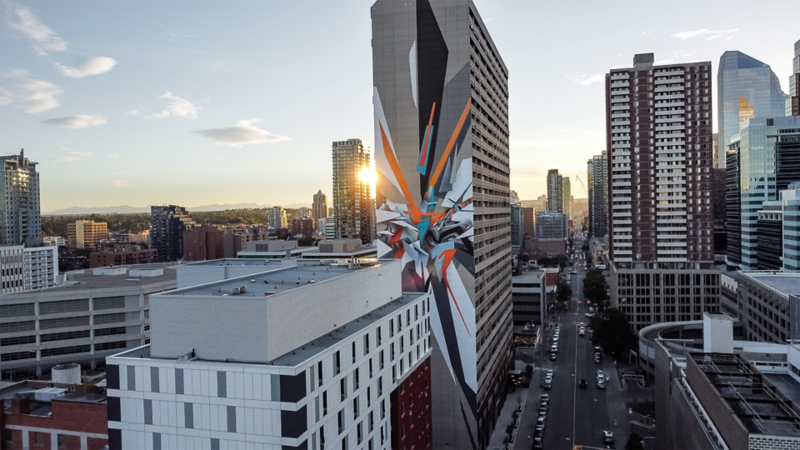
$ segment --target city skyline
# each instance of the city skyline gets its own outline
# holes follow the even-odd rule
[[[316,184],[316,180],[331,178],[327,155],[330,141],[346,136],[360,138],[373,150],[371,86],[369,72],[319,71],[319,67],[336,67],[340,56],[330,48],[346,49],[353,64],[369,67],[369,1],[333,5],[319,3],[310,16],[305,5],[267,3],[214,6],[188,13],[182,3],[154,4],[143,12],[130,3],[4,3],[2,11],[4,59],[0,64],[0,123],[6,146],[1,154],[14,154],[22,147],[47,175],[41,189],[43,213],[74,206],[97,207],[118,205],[238,203],[243,202],[277,205],[308,204],[315,191],[330,192],[330,186]],[[718,23],[735,23],[735,8],[719,10],[711,5],[696,5],[698,14],[688,18],[676,9],[659,13],[659,23],[642,26],[638,20],[621,21],[612,10],[589,4],[586,17],[615,24],[615,32],[596,37],[586,19],[574,16],[561,5],[496,4],[478,1],[494,39],[505,51],[514,99],[511,103],[510,146],[517,152],[510,186],[524,199],[534,199],[545,191],[546,170],[556,167],[565,176],[585,175],[584,161],[604,148],[603,75],[609,66],[626,66],[629,55],[645,51],[659,54],[660,63],[711,60],[715,74],[719,58],[725,50],[739,50],[770,65],[787,93],[792,61],[792,43],[798,38],[788,29],[772,28],[769,12],[752,11],[746,26],[717,27],[701,18],[713,15]],[[223,168],[228,166],[237,173],[237,186],[226,186]],[[640,6],[627,13],[633,18],[648,16],[652,7]],[[536,16],[553,18],[536,27],[524,26],[524,21]],[[541,61],[558,61],[560,71],[542,71]],[[258,175],[277,160],[285,170]],[[552,36],[561,38],[559,45],[531,46],[529,42],[553,42]],[[558,26],[568,14],[574,29]],[[560,56],[580,51],[582,58],[569,59]],[[296,27],[292,24],[301,19],[314,26]],[[190,170],[176,171],[189,158]],[[349,33],[336,32],[339,26],[348,26]],[[350,108],[341,114],[342,103]]]

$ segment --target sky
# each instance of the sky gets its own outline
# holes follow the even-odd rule
[[[0,155],[20,152],[39,164],[42,212],[74,207],[141,206],[175,203],[184,206],[245,203],[291,206],[310,205],[313,193],[331,191],[331,142],[359,137],[371,148],[373,129],[370,1],[353,0],[255,1],[14,1],[0,1]],[[793,46],[800,32],[780,15],[797,9],[797,0],[773,0],[763,7],[749,1],[569,2],[474,0],[509,70],[511,187],[524,199],[533,199],[546,192],[545,175],[553,167],[571,178],[574,198],[586,197],[575,176],[586,182],[586,161],[605,148],[604,74],[613,67],[630,67],[635,53],[655,53],[656,64],[711,60],[714,72],[722,52],[737,49],[770,65],[787,93]]]

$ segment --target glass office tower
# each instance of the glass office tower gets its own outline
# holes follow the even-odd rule
[[[727,51],[721,56],[718,71],[718,149],[728,149],[731,137],[739,132],[743,121],[752,118],[784,117],[786,110],[786,104],[788,97],[782,90],[777,77],[768,65],[739,51]],[[720,158],[718,162],[723,169],[724,159]],[[692,85],[686,87],[692,90]]]

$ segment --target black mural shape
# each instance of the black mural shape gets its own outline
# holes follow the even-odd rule
[[[449,51],[432,8],[428,0],[418,0],[417,5],[417,82],[420,147],[424,142],[424,137],[434,103],[436,107],[432,121],[433,129],[430,146],[425,163],[427,169],[425,175],[420,175],[420,196],[425,200],[429,177],[436,162],[435,158],[437,137],[439,130],[438,122],[442,108],[442,102]]]

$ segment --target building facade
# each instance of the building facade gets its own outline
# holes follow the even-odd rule
[[[96,269],[92,273],[68,275],[68,284],[37,292],[0,296],[0,356],[3,380],[43,375],[54,366],[67,363],[78,363],[87,369],[103,365],[105,357],[125,348],[138,347],[149,341],[149,299],[151,294],[176,288],[175,270],[163,267],[152,269],[129,269],[122,267],[110,269]]]
[[[269,227],[273,229],[284,229],[288,227],[288,220],[287,215],[285,209],[279,206],[273,206],[269,212]]]
[[[726,265],[730,267],[738,268],[741,263],[742,254],[741,233],[742,218],[741,211],[741,182],[739,142],[735,142],[731,144],[726,152],[725,184],[726,204],[726,219],[725,223],[726,235],[726,250],[725,257]]]
[[[758,212],[762,207],[762,202],[778,200],[778,192],[788,189],[789,183],[800,180],[800,117],[791,116],[762,119],[750,119],[743,124],[740,132],[732,136],[728,151],[729,157],[736,166],[728,170],[727,202],[729,207],[728,216],[729,220],[728,231],[733,235],[728,240],[729,246],[734,238],[738,235],[741,248],[739,267],[745,270],[756,270],[758,266]],[[736,242],[733,249],[728,252],[735,259]],[[731,215],[738,214],[738,220],[731,220]],[[739,177],[732,179],[738,171]]]
[[[798,318],[792,318],[790,303],[790,296],[800,295],[800,273],[794,272],[759,271],[739,271],[737,275],[738,289],[737,293],[740,316],[748,340],[777,343],[784,343],[791,338],[791,323]]]
[[[800,39],[794,45],[793,72],[789,80],[790,91],[790,95],[787,101],[786,115],[800,116]]]
[[[371,189],[369,180],[365,178],[365,174],[370,170],[370,155],[360,139],[351,139],[344,141],[337,141],[332,143],[333,182],[333,221],[335,225],[335,239],[347,239],[358,238],[365,244],[373,242],[375,237],[375,215],[371,197]]]
[[[336,265],[323,272],[317,262],[297,262],[295,266],[183,289],[153,297],[152,341],[149,345],[108,357],[108,405],[109,447],[124,449],[155,448],[231,448],[247,444],[254,449],[291,448],[314,450],[337,448],[391,449],[395,439],[415,442],[414,448],[430,448],[430,388],[429,369],[431,300],[428,293],[402,294],[400,261],[355,270]],[[215,335],[197,335],[197,327],[219,329]]]
[[[79,220],[67,224],[67,244],[69,248],[76,249],[82,249],[87,248],[93,250],[100,241],[105,240],[109,238],[106,222],[96,222],[92,220]]]
[[[608,182],[607,159],[607,153],[604,149],[600,155],[596,155],[587,162],[588,197],[589,215],[589,234],[593,237],[604,237],[607,233]]]
[[[159,262],[167,262],[179,260],[183,258],[183,235],[186,230],[196,225],[190,214],[185,208],[173,205],[167,206],[151,206],[150,232],[149,236],[150,242],[149,248],[157,250],[157,257]]]
[[[23,250],[23,274],[25,291],[29,291],[49,288],[55,286],[58,275],[58,248],[53,246],[45,246],[43,247],[25,247]]]
[[[569,236],[568,223],[568,219],[566,214],[549,211],[537,211],[536,216],[536,239],[565,239]]]
[[[563,188],[563,177],[558,173],[558,169],[549,169],[547,176],[547,210],[562,213],[564,212],[563,207],[564,203]]]
[[[506,373],[511,355],[511,241],[508,112],[508,71],[473,1],[418,0],[407,2],[379,0],[372,6],[373,102],[375,113],[375,163],[378,174],[377,196],[379,232],[378,257],[403,259],[405,266],[404,290],[411,291],[433,291],[437,313],[432,323],[435,344],[432,360],[433,394],[433,448],[485,448],[506,394]]]
[[[0,296],[21,292],[25,290],[24,269],[24,247],[21,245],[0,246]]]
[[[562,177],[562,207],[561,212],[567,214],[569,220],[573,219],[572,203],[571,184],[569,177]]]
[[[705,312],[717,312],[719,307],[719,273],[714,269],[711,170],[713,166],[711,132],[713,117],[711,106],[711,62],[703,62],[657,66],[653,64],[654,57],[652,53],[635,55],[633,68],[611,69],[606,78],[607,145],[610,150],[608,169],[609,189],[609,244],[611,304],[627,314],[633,327],[638,330],[654,322],[697,319]]]
[[[326,195],[320,190],[313,196],[312,211],[312,218],[316,220],[328,217],[328,210],[327,199]]]
[[[510,205],[511,211],[511,246],[521,246],[524,242],[524,221],[523,208],[518,204],[513,203]]]
[[[9,245],[18,245],[35,246],[41,244],[42,240],[39,181],[39,175],[36,169],[37,163],[31,161],[24,157],[24,150],[21,150],[20,154],[0,157],[3,167],[0,173],[0,214],[0,246]]]
[[[718,146],[719,150],[727,149],[733,136],[739,132],[744,121],[754,118],[764,118],[781,117],[785,115],[787,96],[782,91],[779,80],[768,65],[739,51],[726,51],[720,58],[717,77],[718,119]]]
[[[196,261],[220,259],[225,257],[224,240],[225,231],[216,226],[203,226],[195,227],[184,232],[183,241],[183,255],[184,261]]]

